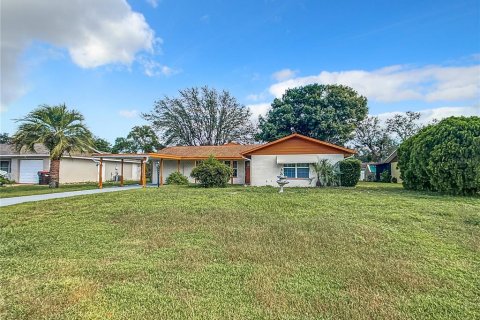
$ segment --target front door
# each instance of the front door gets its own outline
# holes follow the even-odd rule
[[[249,185],[250,183],[250,161],[245,161],[245,184]]]

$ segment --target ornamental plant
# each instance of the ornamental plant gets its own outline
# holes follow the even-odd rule
[[[327,186],[338,186],[338,175],[336,170],[335,165],[331,164],[328,159],[322,159],[317,163],[313,163],[313,167],[317,175],[316,186],[320,187]]]
[[[174,185],[188,185],[188,178],[184,175],[179,172],[173,172],[167,177],[166,182],[167,184]]]
[[[223,163],[215,159],[212,154],[208,159],[202,162],[193,169],[190,176],[198,180],[202,186],[207,187],[225,187],[233,172],[231,168]]]

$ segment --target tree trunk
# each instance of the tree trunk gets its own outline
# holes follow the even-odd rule
[[[60,163],[60,159],[52,159],[50,162],[50,180],[49,187],[52,188],[58,188],[59,186],[59,177]]]

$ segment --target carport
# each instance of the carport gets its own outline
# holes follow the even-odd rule
[[[124,160],[134,161],[138,161],[141,166],[141,171],[139,183],[144,189],[146,186],[146,162],[151,159],[155,161],[158,169],[157,174],[159,175],[157,187],[163,185],[163,159],[173,160],[177,160],[178,167],[180,162],[180,157],[175,156],[156,153],[145,153],[143,154],[94,154],[92,158],[98,159],[99,163],[99,170],[98,185],[101,190],[103,187],[103,175],[102,177],[103,162],[104,160],[111,159],[120,160],[121,165],[120,168],[120,186],[123,187],[124,185]]]

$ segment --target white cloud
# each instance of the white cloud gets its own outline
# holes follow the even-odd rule
[[[157,8],[159,4],[160,1],[158,0],[146,0],[148,4],[150,4],[153,8]]]
[[[6,105],[22,94],[25,89],[22,84],[22,67],[20,63],[20,57],[27,47],[34,41],[44,42],[60,48],[65,48],[75,64],[83,68],[93,68],[108,64],[131,64],[135,58],[136,53],[140,51],[153,52],[156,42],[154,31],[150,28],[142,14],[133,11],[125,0],[93,0],[75,1],[53,0],[46,1],[28,0],[19,1],[13,0],[6,0],[2,2],[1,19],[1,77],[2,83],[1,94],[2,98],[1,105]]]
[[[167,66],[160,63],[154,60],[150,59],[141,59],[140,61],[144,68],[144,72],[147,76],[152,77],[162,75],[166,76],[170,76],[179,73],[180,71]]]
[[[254,94],[250,94],[246,96],[246,99],[250,101],[256,102],[261,101],[265,101],[269,96],[270,95],[266,92],[261,92],[263,93]]]
[[[415,68],[399,65],[395,65],[371,71],[357,70],[334,72],[323,71],[317,75],[295,78],[279,82],[270,86],[269,92],[276,97],[281,97],[287,89],[314,83],[327,84],[342,84],[350,86],[369,99],[384,102],[393,102],[411,100],[420,100],[429,102],[436,101],[457,101],[480,98],[480,65],[458,67],[430,66]]]
[[[429,109],[424,109],[415,112],[420,112],[421,116],[419,120],[420,123],[425,124],[432,122],[435,119],[440,120],[447,117],[454,116],[480,116],[480,104],[470,106],[455,106],[441,107]],[[399,112],[390,112],[378,114],[379,119],[383,122],[387,119],[392,117],[396,114],[404,114],[404,112],[397,111]]]
[[[138,116],[138,111],[136,110],[120,110],[119,113],[120,116],[127,118],[133,118]]]
[[[246,106],[250,109],[250,110],[252,113],[252,118],[254,119],[258,119],[259,115],[263,115],[262,116],[266,115],[267,111],[270,109],[271,105],[270,103],[259,103],[257,104],[251,104]]]
[[[277,81],[284,81],[293,78],[296,74],[298,72],[287,68],[278,71],[272,74],[272,77]]]

